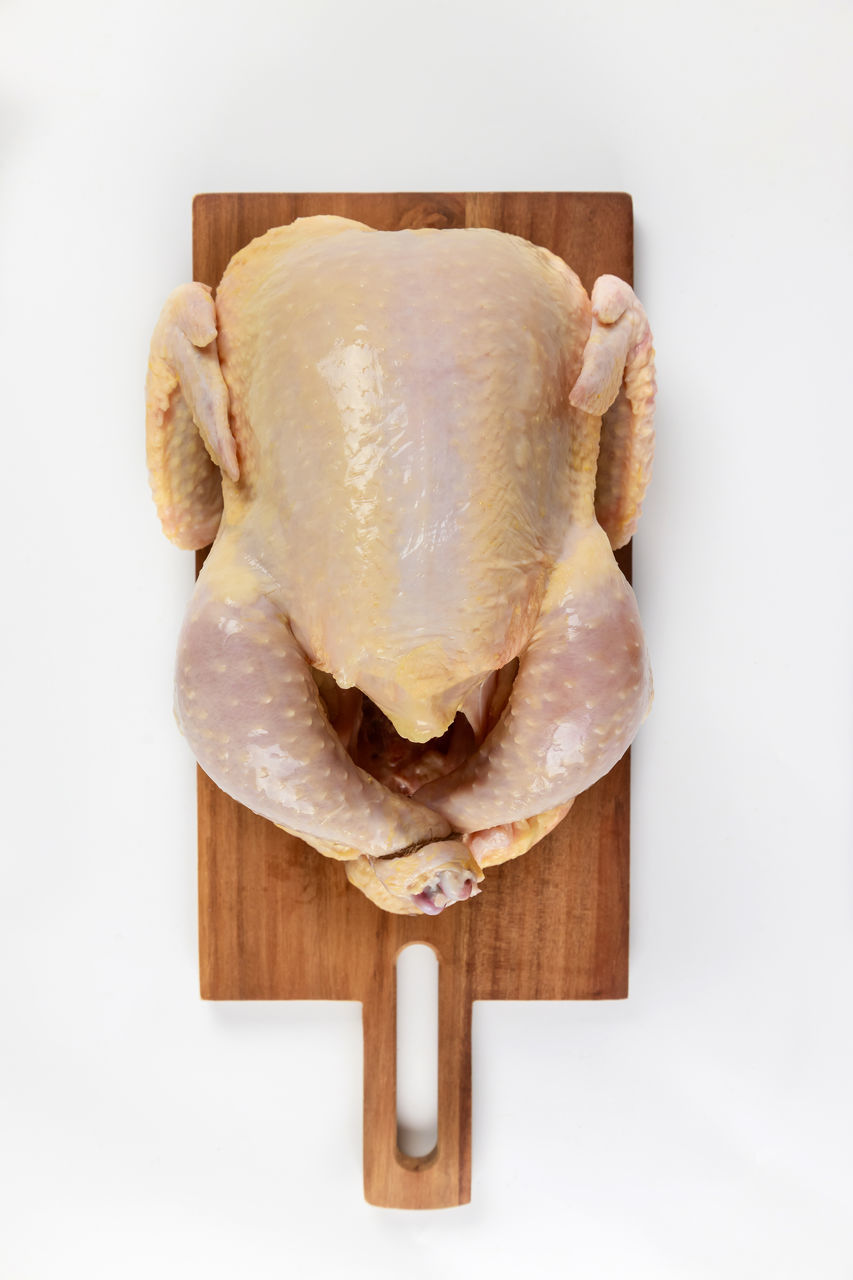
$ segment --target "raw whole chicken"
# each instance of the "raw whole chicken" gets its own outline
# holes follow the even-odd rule
[[[652,341],[645,315],[628,284],[602,276],[589,297],[573,272],[555,255],[514,236],[487,229],[378,231],[344,218],[321,215],[271,230],[234,255],[215,294],[194,282],[170,295],[153,335],[147,381],[147,463],[164,532],[181,548],[213,547],[197,582],[180,638],[176,685],[176,718],[203,769],[229,795],[344,865],[350,880],[386,911],[433,914],[478,892],[484,869],[525,852],[563,817],[575,797],[607,772],[628,748],[651,703],[651,677],[635,599],[612,554],[633,535],[652,464],[654,381]]]

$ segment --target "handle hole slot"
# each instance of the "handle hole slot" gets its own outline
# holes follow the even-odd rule
[[[420,1160],[434,1152],[437,1142],[438,1092],[438,1003],[439,963],[434,949],[425,943],[410,943],[400,950],[396,963],[396,1083],[397,1133],[398,1147],[403,1156]]]

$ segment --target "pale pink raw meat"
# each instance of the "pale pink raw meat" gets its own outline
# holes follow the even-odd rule
[[[184,285],[169,298],[154,334],[147,387],[149,461],[155,498],[167,534],[183,547],[215,544],[199,578],[180,639],[176,693],[178,720],[204,770],[231,796],[345,864],[349,878],[388,911],[430,913],[477,893],[484,867],[517,855],[542,836],[627,749],[651,703],[651,676],[634,596],[612,556],[635,528],[652,462],[653,355],[646,317],[628,285],[602,276],[589,299],[575,274],[556,256],[516,237],[485,229],[378,232],[346,219],[316,216],[270,231],[234,256],[215,295],[200,285]]]

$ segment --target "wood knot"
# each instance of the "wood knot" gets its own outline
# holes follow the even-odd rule
[[[450,198],[439,202],[423,200],[406,208],[400,216],[398,229],[417,229],[426,228],[443,229],[455,227],[464,227],[465,223],[464,205],[462,201]]]

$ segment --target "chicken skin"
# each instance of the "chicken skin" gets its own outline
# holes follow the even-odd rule
[[[182,285],[167,301],[152,339],[147,386],[148,463],[164,532],[182,548],[213,546],[196,585],[179,641],[176,688],[177,720],[203,770],[229,795],[344,865],[349,879],[386,911],[433,914],[478,892],[486,868],[523,853],[559,821],[576,797],[610,769],[631,743],[651,703],[651,676],[636,601],[612,554],[634,532],[651,467],[654,374],[651,338],[644,312],[627,284],[604,275],[588,297],[575,274],[556,256],[523,240],[489,229],[378,231],[339,217],[311,217],[270,231],[234,255],[214,296],[201,284]]]

